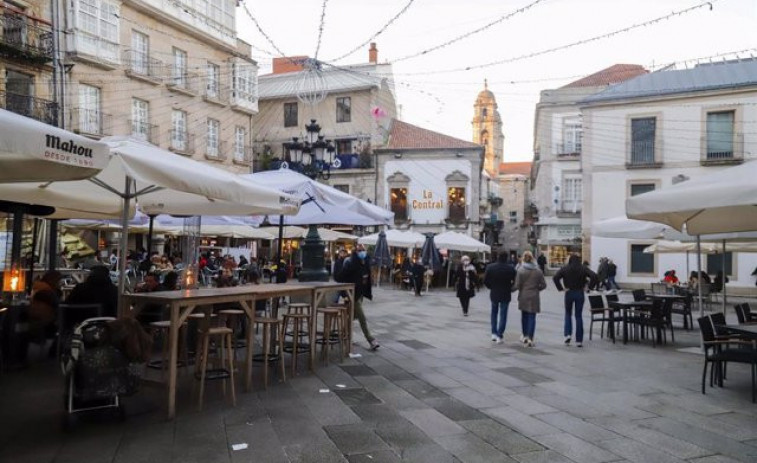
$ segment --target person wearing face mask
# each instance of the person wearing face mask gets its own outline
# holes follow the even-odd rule
[[[458,265],[456,272],[456,294],[460,301],[463,313],[464,316],[468,317],[469,304],[470,300],[475,294],[475,288],[478,283],[477,271],[473,265],[471,265],[469,256],[462,256],[460,265]]]
[[[351,255],[344,260],[339,281],[347,283],[353,283],[355,288],[354,313],[360,324],[361,329],[365,337],[369,344],[371,350],[376,350],[380,346],[376,339],[372,336],[368,328],[365,315],[362,306],[362,302],[364,297],[372,301],[372,287],[370,263],[370,258],[362,244],[358,244],[353,251]]]

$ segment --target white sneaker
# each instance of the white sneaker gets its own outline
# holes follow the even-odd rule
[[[571,336],[566,336],[564,342],[565,345],[570,345],[571,341]]]
[[[582,348],[583,347],[583,343],[581,342],[577,342],[576,345],[578,348]]]
[[[534,347],[535,343],[533,340],[529,339],[528,339],[526,344],[528,348],[529,347]]]
[[[523,335],[520,336],[520,341],[521,343],[525,343],[527,342],[527,338]]]
[[[496,334],[492,334],[491,337],[491,341],[493,342],[497,342],[499,338],[498,337]]]
[[[497,344],[502,344],[503,342],[503,338],[499,337],[498,337],[496,341]]]

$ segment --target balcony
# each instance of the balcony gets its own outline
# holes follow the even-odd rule
[[[220,141],[213,145],[206,143],[206,151],[205,155],[206,159],[210,160],[221,161],[225,161],[227,158],[225,143],[226,142]]]
[[[36,120],[54,126],[58,126],[58,104],[52,101],[30,96],[0,91],[0,107],[7,110]]]
[[[157,125],[152,124],[139,120],[129,119],[128,123],[131,128],[131,135],[139,139],[146,141],[155,145],[159,145],[159,130]]]
[[[233,89],[231,90],[231,109],[248,114],[256,114],[258,111],[258,104],[257,95]]]
[[[191,96],[198,94],[198,82],[199,78],[197,74],[189,73],[179,73],[181,74],[173,73],[166,79],[166,85],[169,90]]]
[[[190,156],[195,153],[195,139],[194,135],[185,130],[180,130],[172,129],[170,132],[170,139],[169,150],[176,153]]]
[[[721,144],[721,148],[715,148],[708,146],[707,137],[701,137],[701,143],[704,148],[703,155],[699,163],[704,166],[717,165],[738,164],[744,161],[744,146],[743,133],[735,133],[731,144]]]
[[[656,151],[662,152],[662,140],[638,140],[627,143],[627,150],[629,157],[625,167],[629,169],[654,168],[658,168],[662,167],[662,163],[656,159]]]
[[[67,56],[74,60],[84,62],[101,68],[107,70],[115,70],[120,64],[120,55],[119,44],[108,39],[79,30],[73,29],[66,34],[67,46]]]
[[[555,145],[554,152],[557,158],[561,160],[574,160],[579,158],[581,154],[582,148],[582,143],[559,143]]]
[[[206,80],[205,79],[202,95],[204,101],[221,106],[226,106],[228,103],[228,89],[216,82],[215,84]]]
[[[579,200],[561,200],[558,208],[556,212],[557,216],[561,218],[572,218],[581,216],[582,206],[582,200],[578,199]]]
[[[104,114],[100,111],[86,108],[72,108],[70,115],[69,127],[76,133],[89,136],[98,137],[106,136],[112,134],[112,116],[109,114]]]
[[[130,77],[155,85],[162,83],[164,72],[164,65],[161,61],[150,58],[148,55],[130,50],[124,52],[123,56],[123,60],[126,67],[125,73]]]
[[[239,164],[250,165],[253,160],[253,150],[252,146],[239,146],[235,145],[234,150],[233,163]]]
[[[20,62],[39,65],[53,61],[53,37],[51,25],[41,20],[30,17],[14,9],[4,7],[0,16],[0,56]]]

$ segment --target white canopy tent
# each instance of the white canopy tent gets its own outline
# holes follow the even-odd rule
[[[75,180],[85,179],[93,176],[103,169],[109,163],[110,153],[106,144],[86,138],[56,127],[5,110],[0,108],[0,183]]]
[[[419,233],[410,231],[400,231],[395,229],[391,229],[385,231],[388,246],[392,247],[413,248],[418,248],[422,247],[425,240],[425,236]],[[358,243],[368,245],[375,246],[378,240],[378,233],[372,234],[358,238]]]
[[[434,242],[438,248],[468,252],[491,252],[491,248],[490,246],[462,233],[452,231],[448,231],[434,236]]]

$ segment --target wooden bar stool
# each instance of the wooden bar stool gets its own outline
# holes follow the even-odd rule
[[[264,388],[267,389],[268,381],[268,371],[270,362],[278,362],[280,369],[281,381],[285,381],[285,369],[283,357],[284,348],[283,339],[283,335],[279,332],[281,325],[280,319],[265,317],[256,317],[255,322],[256,326],[262,326],[263,333],[262,346],[262,354],[254,357],[263,363]],[[275,342],[276,346],[276,353],[271,353],[271,344]],[[276,335],[274,339],[272,333]]]
[[[236,405],[234,374],[234,367],[233,330],[226,327],[211,327],[207,326],[199,332],[202,347],[200,352],[201,358],[199,369],[200,391],[199,390],[198,409],[202,411],[205,383],[206,379],[210,380],[223,379],[223,389],[224,395],[226,390],[226,380],[230,379],[230,385],[232,405]],[[209,346],[211,337],[218,337],[220,342],[219,355],[221,363],[219,368],[208,369]],[[228,365],[224,366],[224,357],[228,356]]]
[[[291,346],[285,346],[283,351],[291,353],[292,357],[292,376],[296,375],[297,356],[304,353],[308,354],[309,362],[313,358],[309,355],[310,351],[310,346],[311,326],[310,315],[306,313],[288,313],[283,316],[283,323],[281,331],[282,340],[289,333],[292,338]],[[309,342],[301,342],[300,337],[307,337]],[[288,330],[291,321],[291,331]]]
[[[317,315],[323,315],[323,325],[321,336],[315,340],[316,344],[321,344],[321,356],[325,364],[328,365],[330,349],[331,344],[339,344],[340,361],[344,354],[343,343],[343,323],[339,308],[333,307],[317,308]]]
[[[235,349],[245,347],[246,345],[244,341],[238,338],[238,330],[241,321],[246,319],[246,312],[241,309],[225,309],[218,311],[218,315],[222,318],[221,324],[232,329],[233,333],[234,347]]]
[[[164,320],[162,321],[156,321],[149,324],[151,335],[153,339],[160,337],[162,341],[161,354],[161,358],[159,362],[159,367],[161,370],[161,376],[164,380],[169,360],[169,338],[170,320]],[[177,360],[177,366],[189,366],[188,355],[187,335],[186,332],[187,324],[183,323],[179,330],[179,347],[182,351],[182,361]],[[158,362],[153,361],[148,363],[149,368],[158,368]]]
[[[348,353],[350,348],[349,343],[350,342],[349,331],[352,327],[350,325],[350,305],[335,305],[326,307],[330,309],[335,309],[339,311],[339,315],[341,319],[342,326],[341,337],[340,339],[342,344],[342,352],[344,357]]]

